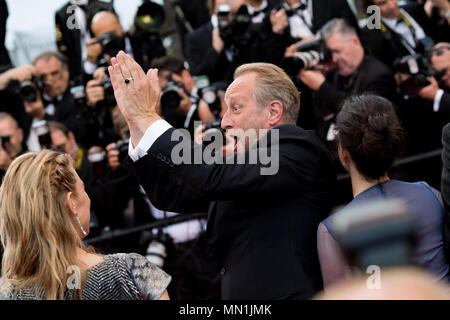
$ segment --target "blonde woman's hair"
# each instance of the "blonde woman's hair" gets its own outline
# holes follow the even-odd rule
[[[235,70],[234,79],[245,74],[253,72],[257,74],[256,84],[254,90],[253,96],[260,109],[265,108],[271,101],[278,100],[283,104],[283,119],[288,124],[296,124],[300,108],[300,93],[290,78],[280,67],[267,63],[251,63],[242,65]]]
[[[72,192],[76,195],[76,178],[73,172],[73,162],[69,155],[51,151],[43,151],[39,153],[28,153],[19,157],[12,163],[7,171],[0,189],[0,234],[4,252],[2,262],[2,284],[0,291],[12,292],[26,288],[34,287],[37,297],[41,299],[40,292],[43,288],[43,299],[64,299],[68,276],[68,267],[77,265],[77,248],[84,248],[75,228],[71,222],[70,215],[66,207],[66,196],[68,192]],[[82,290],[77,290],[80,297]]]

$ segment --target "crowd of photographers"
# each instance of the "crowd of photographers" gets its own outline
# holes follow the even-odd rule
[[[382,18],[370,17],[361,29],[356,14],[345,0],[213,0],[179,1],[173,12],[147,0],[137,9],[133,27],[126,33],[110,2],[80,0],[70,1],[55,14],[57,52],[43,52],[28,66],[12,67],[3,44],[5,28],[1,25],[0,124],[0,179],[14,158],[28,151],[38,151],[45,148],[60,150],[71,155],[92,202],[92,233],[140,225],[177,214],[157,210],[149,201],[141,187],[124,162],[128,153],[129,134],[126,123],[117,107],[107,69],[111,58],[124,49],[146,70],[151,67],[158,68],[162,94],[160,113],[173,127],[186,129],[201,142],[203,132],[220,129],[220,120],[225,110],[223,96],[237,66],[251,62],[268,62],[281,66],[291,77],[301,93],[301,107],[297,125],[316,130],[330,148],[334,148],[334,122],[341,101],[355,93],[371,92],[383,96],[393,102],[408,133],[407,155],[440,147],[441,131],[450,118],[450,3],[446,0],[410,1],[402,5],[396,0],[373,0],[355,1],[358,11],[368,13],[371,5],[376,5]],[[157,242],[148,247],[149,254],[158,260],[167,257],[167,272],[173,275],[180,262],[170,256],[179,257],[197,241],[204,227],[204,219],[194,219],[161,229],[157,234],[143,235],[146,248],[151,239],[171,238],[172,248],[158,247]],[[167,55],[160,28],[167,14],[175,15],[175,29],[181,40],[181,52],[176,56]],[[185,267],[208,283],[210,295],[215,265],[211,263],[211,273],[193,266]],[[2,23],[6,24],[7,10],[4,1],[0,1],[2,13]],[[76,18],[78,28],[69,28],[73,13]],[[207,125],[195,127],[195,121],[201,121]],[[199,250],[207,261],[203,246]]]

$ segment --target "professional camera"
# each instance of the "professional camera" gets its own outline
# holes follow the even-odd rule
[[[399,87],[401,92],[406,99],[418,97],[420,90],[430,84],[427,78],[430,77],[434,77],[438,79],[444,75],[446,71],[438,71],[434,69],[430,60],[432,54],[434,43],[428,36],[419,40],[417,45],[416,54],[406,56],[399,58],[394,61],[394,68],[396,73],[406,74],[411,76],[409,78],[401,83]]]
[[[289,74],[296,75],[302,70],[313,70],[325,73],[333,72],[335,70],[335,66],[332,62],[331,55],[330,51],[328,50],[324,41],[320,38],[304,43],[300,44],[297,48],[297,52],[300,52],[300,54],[294,57],[286,58],[283,62],[283,67]],[[314,62],[319,62],[315,66]]]
[[[127,128],[125,129],[124,130],[125,135],[124,139],[121,140],[116,143],[116,145],[115,150],[119,151],[119,162],[122,163],[123,163],[126,158],[128,154],[129,143],[130,139],[129,129]]]
[[[43,86],[41,80],[35,76],[32,76],[32,79],[29,81],[25,81],[20,84],[19,94],[22,100],[28,102],[35,102],[38,96],[42,91]]]
[[[161,106],[164,113],[168,113],[173,112],[179,107],[180,102],[182,98],[179,93],[180,88],[186,91],[183,82],[174,81],[170,73],[167,77],[168,81],[166,85],[162,90],[161,102]]]
[[[98,36],[96,43],[100,44],[102,47],[102,57],[106,54],[112,57],[116,56],[121,50],[125,50],[125,40],[119,36],[114,33],[110,32],[106,33],[103,33],[99,38]]]
[[[37,122],[33,123],[32,128],[38,137],[39,143],[42,149],[51,149],[52,143],[52,141],[48,124],[46,120],[42,120]],[[64,150],[56,150],[58,151],[65,152]]]
[[[221,101],[219,94],[218,95],[219,90],[218,86],[217,86],[213,84],[204,88],[199,91],[199,97],[208,104],[210,110],[216,119],[220,117],[220,114],[222,110],[222,106]]]
[[[110,79],[109,76],[106,76],[104,80],[100,82],[100,84],[99,85],[103,87],[104,91],[105,99],[103,100],[103,104],[108,107],[111,107],[117,105],[114,94],[114,90]]]
[[[248,13],[247,7],[245,5],[241,6],[235,16],[231,18],[231,6],[227,3],[223,3],[218,6],[218,14],[217,12],[218,21],[219,33],[227,48],[234,46],[237,47],[242,47],[247,45],[252,35],[251,28],[251,17]]]

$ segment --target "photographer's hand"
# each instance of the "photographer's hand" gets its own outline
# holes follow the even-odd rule
[[[86,86],[86,94],[88,102],[87,102],[89,106],[94,107],[95,107],[97,103],[104,100],[105,99],[105,95],[104,88],[98,84],[100,84],[100,81],[96,80],[89,80]]]
[[[97,63],[98,59],[102,52],[102,47],[98,42],[97,44],[97,39],[92,39],[86,44],[87,52],[87,60],[92,63]]]
[[[277,11],[274,8],[271,12],[270,16],[270,20],[272,27],[272,29],[273,33],[280,34],[280,35],[284,34],[285,30],[288,25],[289,24],[288,19],[286,12],[284,8],[281,9]]]
[[[419,95],[421,98],[429,100],[434,100],[435,97],[437,92],[438,92],[439,88],[438,84],[434,77],[429,77],[427,78],[430,83],[429,85],[420,90]]]
[[[212,32],[212,45],[215,51],[219,54],[223,51],[225,45],[224,42],[220,36],[218,28],[214,28]]]
[[[326,80],[325,76],[321,73],[316,71],[307,70],[303,70],[299,72],[298,76],[304,84],[314,91],[318,91],[322,85]]]
[[[157,113],[156,109],[161,97],[161,90],[159,84],[158,73],[158,69],[150,69],[146,75],[140,66],[128,55],[121,51],[116,57],[112,59],[112,66],[108,68],[114,90],[116,100],[119,108],[128,124],[130,131],[132,146],[136,147],[139,142],[146,131],[153,123],[162,119]],[[125,83],[125,79],[132,79],[129,83]]]
[[[32,76],[35,72],[35,67],[31,65],[27,65],[23,66],[11,69],[5,72],[0,75],[0,90],[4,89],[8,86],[11,81],[15,80],[19,82],[21,82],[28,81],[32,79]]]
[[[116,145],[115,143],[111,143],[106,147],[107,153],[108,164],[110,168],[114,171],[120,166],[119,157],[119,151],[115,149]]]

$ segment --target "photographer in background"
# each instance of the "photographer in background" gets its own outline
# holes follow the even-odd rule
[[[212,83],[222,81],[231,82],[234,70],[241,64],[258,61],[271,62],[275,63],[278,58],[274,49],[279,47],[279,35],[287,25],[287,18],[273,12],[271,15],[264,14],[263,22],[253,22],[252,17],[249,12],[258,13],[255,8],[249,9],[250,4],[257,5],[257,1],[248,1],[249,5],[245,0],[211,0],[209,4],[211,16],[210,21],[186,36],[186,58],[193,76],[206,75]],[[272,27],[267,27],[273,21]]]
[[[4,112],[0,112],[0,185],[6,171],[13,160],[19,156],[27,151],[23,143],[23,130],[19,126],[16,120],[10,115]]]
[[[162,40],[158,35],[142,31],[142,27],[136,24],[135,29],[132,33],[125,33],[123,28],[118,18],[113,12],[103,11],[98,13],[92,18],[91,29],[95,37],[88,42],[87,47],[87,58],[84,64],[84,69],[86,73],[91,74],[101,65],[106,66],[110,65],[110,59],[122,50],[133,56],[140,65],[146,69],[150,68],[150,64],[153,59],[165,55],[165,50],[162,44]]]
[[[175,57],[162,57],[154,60],[152,64],[152,68],[157,68],[159,71],[158,75],[163,97],[161,103],[161,113],[167,121],[177,128],[187,128],[192,134],[194,129],[194,121],[199,121],[198,111],[197,111],[199,100],[199,91],[189,70],[185,67],[185,63],[182,59]]]
[[[323,73],[313,70],[302,69],[297,75],[302,81],[313,93],[313,104],[315,113],[319,123],[318,128],[319,135],[325,140],[330,141],[335,139],[332,134],[334,126],[330,126],[334,121],[340,102],[350,95],[356,93],[371,92],[383,96],[392,101],[395,96],[395,82],[393,76],[388,67],[372,56],[365,54],[364,50],[358,37],[356,30],[343,19],[336,18],[328,22],[321,30],[322,37],[328,51],[330,51],[332,61],[336,66],[336,70],[326,77]]]
[[[90,27],[93,16],[97,13],[104,10],[115,12],[111,3],[95,0],[71,0],[55,12],[56,44],[59,52],[67,57],[70,73],[70,80],[75,84],[83,84],[86,76],[84,73],[83,62],[87,59],[88,53],[86,45],[92,37]]]
[[[435,45],[432,52],[431,60],[433,68],[440,71],[444,74],[440,78],[428,77],[430,84],[424,88],[419,93],[421,98],[433,101],[433,110],[436,112],[444,113],[448,121],[450,114],[450,43],[446,43],[439,43]]]

